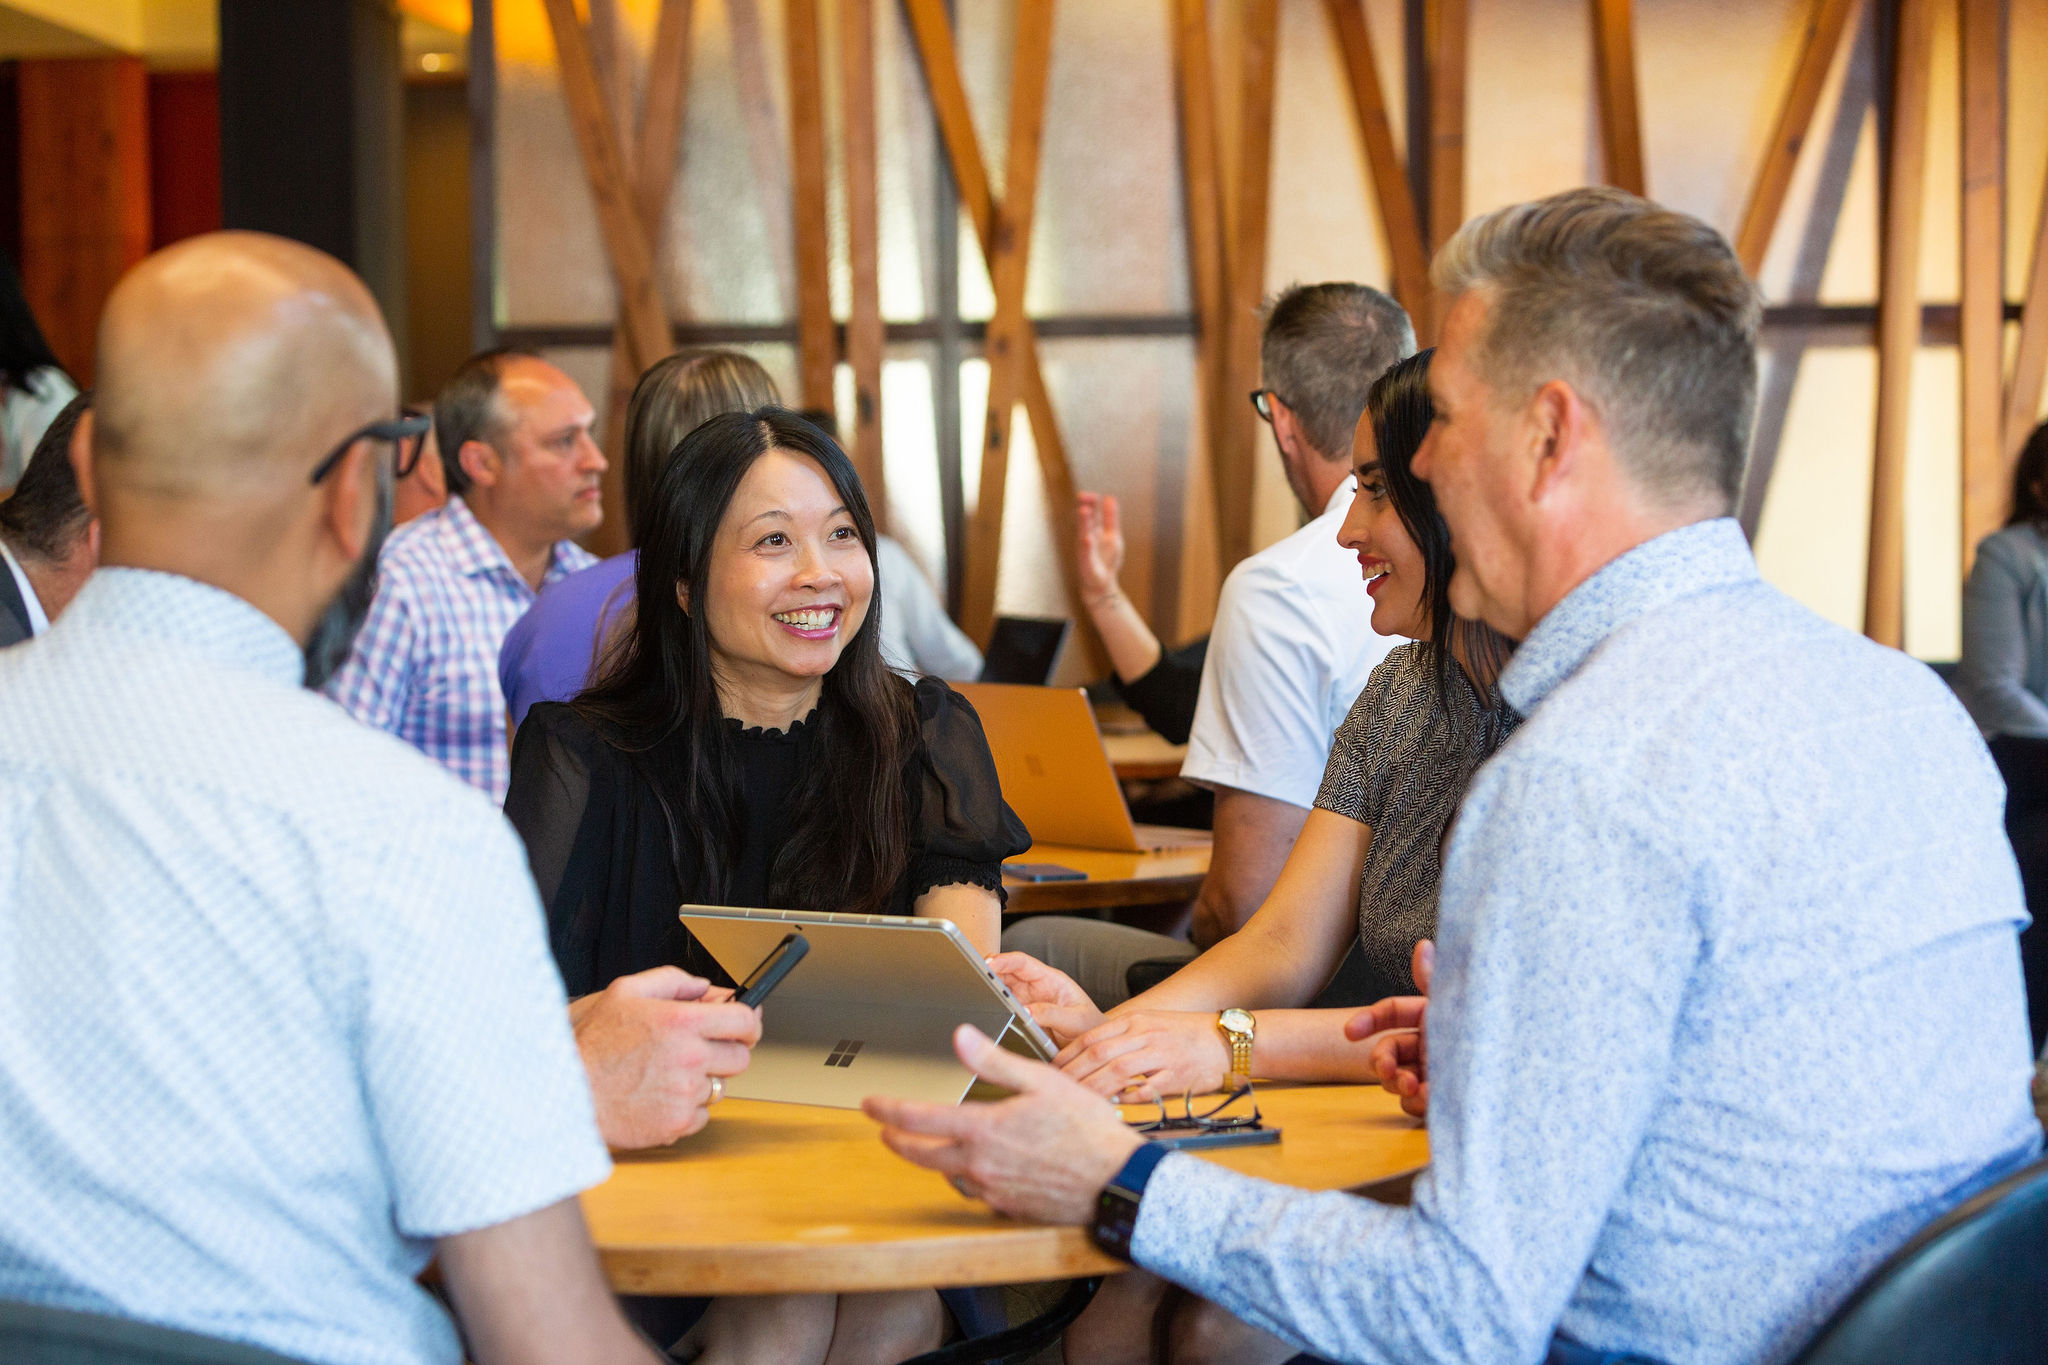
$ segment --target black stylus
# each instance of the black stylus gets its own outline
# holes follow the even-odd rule
[[[735,997],[737,1003],[758,1007],[809,951],[808,940],[800,934],[793,932],[785,936],[739,988]]]

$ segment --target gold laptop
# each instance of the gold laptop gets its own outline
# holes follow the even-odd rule
[[[955,683],[953,687],[975,707],[992,750],[1004,798],[1027,826],[1035,845],[1055,845],[1136,853],[1207,843],[1208,832],[1133,824],[1085,692],[1081,689],[984,683]]]

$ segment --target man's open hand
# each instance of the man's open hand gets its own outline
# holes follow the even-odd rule
[[[954,1047],[962,1062],[983,1079],[1017,1093],[1007,1100],[949,1105],[876,1097],[863,1101],[864,1112],[881,1124],[884,1145],[909,1161],[948,1176],[965,1196],[983,1199],[998,1212],[1043,1223],[1079,1226],[1092,1221],[1100,1192],[1143,1140],[1126,1126],[1116,1108],[1046,1065],[1005,1052],[973,1026],[961,1025],[954,1033]]]
[[[662,967],[615,979],[605,990],[573,1001],[570,1011],[576,1042],[589,1078],[601,1134],[612,1148],[632,1149],[665,1145],[703,1128],[708,1119],[712,1077],[730,1077],[746,1070],[750,1048],[760,1037],[759,1012],[742,1004],[702,1002],[709,983],[674,967]]]
[[[1418,1118],[1426,1115],[1428,1098],[1426,1017],[1428,993],[1433,975],[1434,943],[1423,939],[1415,947],[1411,971],[1422,995],[1410,997],[1387,997],[1359,1011],[1345,1023],[1346,1038],[1366,1042],[1369,1048],[1369,1066],[1384,1088],[1400,1097],[1402,1110]]]

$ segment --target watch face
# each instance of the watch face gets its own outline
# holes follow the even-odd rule
[[[1220,1026],[1229,1032],[1249,1034],[1253,1032],[1253,1019],[1250,1013],[1240,1008],[1232,1008],[1222,1012],[1219,1019]]]

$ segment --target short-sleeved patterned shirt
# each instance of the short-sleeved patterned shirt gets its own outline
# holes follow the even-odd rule
[[[505,697],[499,680],[499,655],[507,633],[537,596],[460,496],[451,496],[445,505],[408,522],[392,535],[379,558],[377,593],[347,662],[326,685],[327,694],[356,718],[399,737],[502,804],[510,777]],[[594,556],[567,540],[557,543],[542,588],[597,562]]]
[[[1443,836],[1478,767],[1500,747],[1520,721],[1492,686],[1486,705],[1458,674],[1444,695],[1427,645],[1412,642],[1395,648],[1371,673],[1368,684],[1337,731],[1316,806],[1364,823],[1373,831],[1359,891],[1359,941],[1368,976],[1361,999],[1414,993],[1410,962],[1415,943],[1435,934]]]
[[[176,575],[103,568],[48,634],[0,654],[0,1093],[0,1297],[138,1319],[259,1346],[321,1365],[453,1365],[461,1353],[447,1312],[414,1281],[439,1237],[504,1223],[589,1188],[609,1172],[523,851],[502,815],[475,791],[301,687],[302,652],[278,625],[241,598]]]

